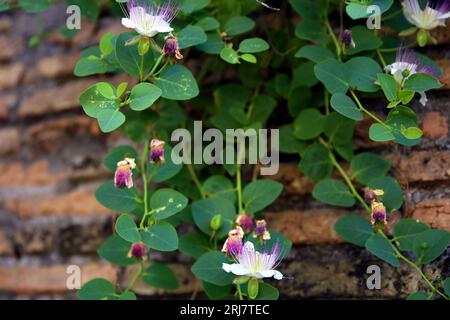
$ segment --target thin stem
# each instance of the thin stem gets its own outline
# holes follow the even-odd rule
[[[327,116],[329,113],[329,94],[327,90],[325,88],[324,91],[324,98],[325,110]]]
[[[241,165],[239,164],[237,164],[236,169],[236,188],[238,196],[238,203],[239,213],[243,213],[244,209],[243,211],[242,189],[241,172]]]
[[[361,111],[362,111],[368,115],[381,125],[386,128],[389,128],[385,123],[376,116],[369,111],[362,105],[360,101],[352,89],[350,92],[352,96],[356,102]]]
[[[377,50],[377,54],[379,59],[383,66],[384,69],[387,65],[387,64],[379,48]]]
[[[141,55],[140,60],[140,69],[139,74],[140,78],[140,82],[143,82],[143,75],[144,69],[143,71],[144,59],[144,55]]]
[[[398,10],[389,15],[386,16],[381,19],[382,21],[386,21],[391,19],[402,13],[404,11],[401,9],[399,10]]]
[[[155,73],[154,72],[153,77],[155,77],[159,75],[165,68],[168,64],[169,62],[169,60],[166,60],[162,67]]]
[[[388,238],[381,229],[380,231],[379,229],[379,234],[383,236],[385,238],[390,242],[391,246],[398,258],[402,259],[402,260],[408,264],[418,272],[423,279],[432,290],[433,291],[442,297],[446,300],[450,300],[450,298],[448,297],[435,287],[432,283],[417,265],[413,262],[404,256],[397,248]]]
[[[202,198],[206,198],[206,194],[204,192],[201,184],[193,167],[192,164],[186,164],[187,167],[190,175],[193,181],[202,197]]]
[[[333,154],[333,153],[330,149],[329,145],[321,138],[319,138],[319,142],[325,146],[328,150],[330,159],[350,189],[352,193],[370,214],[371,209],[370,208],[364,200],[359,194],[353,184],[350,178],[345,171],[340,165]]]
[[[144,146],[144,149],[141,160],[141,173],[143,182],[144,196],[143,194],[144,210],[144,214],[141,220],[140,226],[143,227],[148,211],[148,185],[146,167],[146,163],[148,158],[149,146],[149,140],[147,139]]]
[[[390,52],[394,52],[398,51],[398,47],[394,48],[380,48],[379,51],[382,52],[386,53]],[[403,48],[410,48],[415,46],[417,44],[414,42],[410,43],[407,45],[401,47]]]
[[[143,275],[144,267],[144,260],[141,259],[140,262],[138,269],[138,271],[136,272],[126,288],[123,293],[126,293],[130,291],[138,279]]]
[[[339,60],[341,60],[341,47],[339,43],[328,19],[326,19],[325,22],[328,32],[335,46],[336,54]]]
[[[151,70],[143,79],[143,81],[146,81],[149,77],[153,75],[153,74],[156,70],[157,68],[160,64],[165,55],[163,54],[161,54],[158,59],[155,63]]]
[[[240,300],[244,300],[243,297],[240,285],[239,284],[235,285],[237,286],[237,289],[239,297]]]

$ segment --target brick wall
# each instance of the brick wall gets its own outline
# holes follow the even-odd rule
[[[95,121],[84,115],[78,103],[79,93],[102,77],[77,79],[71,73],[81,50],[99,39],[100,35],[108,31],[118,32],[122,29],[117,20],[106,18],[96,23],[84,21],[81,32],[72,40],[64,39],[56,33],[51,34],[39,48],[27,49],[27,40],[36,30],[35,20],[23,12],[0,14],[0,141],[0,298],[75,298],[74,292],[66,289],[66,268],[73,263],[82,267],[83,282],[101,276],[113,281],[125,281],[133,270],[121,270],[98,259],[96,249],[112,231],[113,214],[96,202],[92,192],[109,175],[101,163],[107,149],[127,141],[118,134],[101,134]],[[338,218],[353,212],[323,205],[313,200],[310,194],[313,184],[299,172],[297,162],[286,161],[282,164],[279,174],[274,177],[286,186],[283,195],[265,214],[273,228],[286,234],[295,245],[291,254],[283,263],[281,269],[292,278],[279,285],[283,298],[400,298],[422,286],[419,276],[403,265],[399,270],[393,270],[365,251],[342,242],[333,231],[333,225]],[[355,142],[359,149],[369,149],[384,155],[393,162],[392,173],[406,190],[404,209],[396,215],[411,216],[439,228],[450,230],[450,145],[448,132],[450,80],[449,30],[440,31],[440,46],[428,51],[447,70],[442,78],[446,89],[431,93],[429,107],[413,106],[423,119],[422,126],[426,137],[420,145],[410,149],[390,144],[376,144],[367,140],[369,120],[359,122]],[[182,254],[152,256],[153,260],[170,262],[179,277],[181,286],[169,296],[158,290],[137,284],[136,291],[144,296],[188,297],[199,287],[189,270],[191,260]],[[369,264],[382,265],[383,278],[382,291],[365,290],[366,269]],[[446,255],[426,270],[432,275],[450,276],[450,256]],[[382,102],[369,100],[371,109],[381,112],[383,106]],[[119,75],[107,79],[118,84],[127,76]],[[44,15],[48,20],[56,14],[50,12]]]

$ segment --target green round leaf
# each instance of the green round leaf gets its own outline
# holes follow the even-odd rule
[[[115,229],[118,235],[123,239],[132,243],[140,242],[141,238],[138,229],[134,220],[133,217],[127,214],[122,214],[117,220],[115,225]]]
[[[304,110],[299,114],[295,120],[294,125],[294,134],[297,139],[302,140],[310,140],[315,138],[319,136],[323,132],[324,122],[324,116],[316,109],[310,108]]]
[[[124,114],[119,111],[119,109],[114,110],[110,109],[105,109],[100,111],[97,115],[98,122],[101,130],[105,133],[108,133],[113,131],[120,127],[125,121],[126,119]]]
[[[146,244],[149,248],[154,249],[160,251],[173,251],[178,249],[178,238],[177,233],[174,227],[170,224],[166,222],[159,222],[158,224],[148,228],[147,230],[141,232],[142,242]]]
[[[390,128],[378,123],[373,123],[369,129],[369,135],[370,139],[374,141],[381,142],[390,141],[395,139],[395,137],[392,132]]]
[[[207,252],[200,257],[194,264],[191,269],[196,277],[202,280],[218,286],[225,286],[231,284],[234,278],[233,274],[225,272],[222,267],[223,263],[230,263],[223,253],[217,252]]]
[[[108,85],[112,87],[109,83],[104,83],[100,82],[93,85],[86,89],[80,96],[80,103],[82,106],[85,113],[89,116],[97,119],[100,112],[106,110],[117,110],[119,106],[118,105],[115,99],[110,99],[103,96],[97,86]]]
[[[435,229],[425,231],[416,235],[413,245],[413,251],[420,263],[426,264],[430,263],[440,256],[447,248],[450,241],[450,233],[444,230],[433,230]]]
[[[259,286],[259,291],[257,296],[254,300],[278,300],[279,296],[279,292],[278,289],[266,283],[261,283]]]
[[[226,47],[222,49],[220,53],[220,57],[225,61],[231,64],[235,64],[239,63],[239,56],[237,52],[232,48],[228,47]]]
[[[242,41],[239,46],[239,51],[243,53],[256,53],[268,50],[269,48],[269,44],[264,40],[260,38],[250,38]]]
[[[363,115],[351,98],[346,95],[342,93],[335,93],[331,98],[330,102],[332,107],[335,111],[348,118],[358,121],[363,119]]]
[[[295,55],[295,57],[300,58],[304,58],[312,61],[318,63],[325,60],[334,58],[335,56],[332,51],[327,48],[321,46],[315,45],[305,45],[300,48]]]
[[[373,232],[372,227],[368,220],[360,216],[355,215],[351,215],[342,218],[338,220],[334,226],[335,232],[342,238],[347,241],[351,243],[359,246],[364,247],[366,242]]]
[[[271,180],[256,180],[246,185],[243,191],[243,202],[246,212],[253,214],[265,208],[274,202],[282,192],[283,186],[281,183]]]
[[[82,288],[77,291],[77,295],[80,299],[85,300],[111,300],[115,299],[115,286],[110,282],[104,279],[98,278],[99,279],[94,279],[86,283]]]
[[[112,263],[121,266],[127,266],[135,263],[136,259],[132,257],[128,257],[128,254],[131,248],[131,244],[117,235],[113,235],[105,240],[101,247],[97,251],[99,256]]]
[[[181,211],[186,207],[188,203],[188,199],[182,194],[174,190],[170,189],[158,189],[152,196],[150,200],[150,206],[152,210],[155,210],[154,217],[158,219],[165,219],[176,214]]]
[[[382,73],[382,70],[379,64],[373,59],[366,57],[355,57],[346,62],[345,64],[350,70],[350,77],[349,82],[351,86],[355,88],[359,91],[366,92],[375,92],[379,90],[379,87],[374,83],[377,79],[377,74]]]
[[[200,27],[205,31],[210,31],[218,29],[220,26],[220,22],[216,19],[212,17],[205,17],[197,22],[196,25]]]
[[[224,28],[224,32],[229,36],[234,36],[247,32],[251,30],[256,26],[255,22],[251,19],[247,17],[243,16],[237,16],[230,18],[225,24]]]
[[[115,211],[122,212],[129,212],[133,211],[136,207],[136,199],[134,194],[132,190],[128,189],[122,189],[116,188],[113,181],[108,181],[103,184],[96,190],[95,195],[96,199],[105,207]]]
[[[177,277],[174,273],[169,267],[164,264],[160,263],[155,263],[145,271],[142,280],[147,284],[154,287],[159,288],[166,290],[173,290],[177,289],[179,285]]]
[[[332,179],[324,179],[315,185],[314,189],[312,194],[314,198],[325,203],[332,205],[344,207],[352,207],[355,203],[355,198],[350,192],[347,186],[342,182],[338,180]]]
[[[162,92],[160,88],[152,84],[148,83],[140,83],[131,89],[130,101],[131,99],[130,106],[131,109],[137,111],[141,111],[146,109],[155,103],[158,99],[161,96]]]
[[[190,71],[186,68],[180,65],[172,65],[163,70],[161,74],[156,79],[155,85],[159,87],[162,91],[162,97],[172,100],[189,100],[195,97],[199,94],[199,90],[195,79]]]
[[[136,34],[130,33],[123,33],[118,36],[116,41],[116,45],[115,50],[116,54],[116,58],[120,66],[123,70],[129,74],[134,77],[139,77],[141,74],[141,57],[138,52],[138,45],[125,45],[128,41],[136,36]],[[149,50],[143,57],[143,67],[142,74],[145,75],[149,73],[155,61],[155,58],[153,54],[153,50]]]
[[[227,199],[234,203],[237,197],[235,187],[231,181],[227,178],[220,175],[216,175],[208,178],[203,184],[202,188],[204,193],[209,197],[222,197]]]
[[[391,245],[389,240],[379,234],[373,234],[367,241],[365,245],[366,249],[373,254],[382,260],[388,263],[394,267],[399,267],[400,263]]]
[[[236,217],[236,209],[232,202],[226,199],[217,197],[215,198],[211,198],[195,201],[192,205],[192,215],[196,225],[200,228],[201,231],[209,235],[211,235],[213,231],[210,225],[211,219],[215,216],[219,214],[222,216],[222,225],[220,229],[216,232],[216,237],[220,239],[221,238],[227,235],[228,231],[231,230],[232,226]]]
[[[204,235],[200,233],[187,233],[179,238],[179,250],[183,253],[192,257],[197,258],[206,252],[210,251],[209,239]]]
[[[396,240],[399,244],[400,249],[404,251],[412,251],[415,238],[416,238],[417,234],[421,233],[425,231],[429,230],[429,226],[416,220],[412,219],[401,219],[394,227],[393,232]]]
[[[205,32],[201,27],[197,26],[188,26],[183,29],[177,34],[179,46],[180,49],[183,49],[201,44],[207,41],[207,37]]]
[[[386,175],[389,170],[391,166],[391,162],[386,160],[377,154],[368,152],[364,152],[357,155],[351,160],[350,166],[352,173],[352,178],[366,185],[373,179],[382,176]]]
[[[346,65],[339,61],[335,59],[328,59],[317,64],[314,68],[314,72],[316,76],[325,86],[328,91],[332,94],[340,92],[345,94],[349,88],[350,74],[350,70]]]
[[[330,177],[332,173],[333,169],[333,165],[330,158],[328,150],[324,146],[320,144],[312,144],[303,151],[300,163],[300,168],[303,173],[310,178],[314,180],[319,180]]]

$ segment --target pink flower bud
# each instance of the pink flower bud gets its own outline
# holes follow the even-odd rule
[[[135,160],[131,158],[125,158],[125,159],[117,163],[117,167],[115,173],[114,182],[116,187],[119,188],[131,188],[133,187],[132,170],[136,167]]]
[[[165,142],[157,139],[152,139],[152,140],[150,144],[150,154],[149,158],[151,163],[163,163],[165,162],[164,155],[164,148]]]
[[[265,220],[257,220],[255,229],[253,231],[253,237],[255,238],[259,238],[263,240],[270,240],[271,238],[269,231],[267,229],[267,224]]]
[[[232,230],[228,233],[228,237],[223,246],[222,251],[223,252],[224,252],[229,256],[236,256],[240,254],[242,250],[243,244],[242,239],[244,235],[242,228],[238,226],[237,228]]]
[[[386,209],[382,203],[374,201],[373,203],[372,201],[371,212],[371,221],[372,225],[387,224],[387,216]]]
[[[246,233],[250,232],[253,227],[254,223],[253,222],[253,217],[247,214],[239,214],[236,220],[236,224],[241,227],[245,232]]]
[[[163,53],[167,56],[175,56],[176,59],[181,60],[183,57],[179,50],[179,46],[177,38],[175,37],[171,34],[169,34],[165,39],[166,41],[163,49]]]
[[[140,242],[138,243],[133,243],[131,248],[128,254],[129,257],[134,257],[139,260],[144,259],[146,259],[148,253],[148,249],[146,245],[144,243]]]

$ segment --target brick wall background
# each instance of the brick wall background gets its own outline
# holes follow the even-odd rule
[[[101,163],[108,149],[127,141],[118,134],[101,134],[95,121],[84,115],[78,101],[79,93],[101,77],[77,79],[71,74],[81,49],[95,43],[106,31],[121,32],[119,19],[103,18],[97,23],[83,21],[81,32],[72,40],[64,39],[56,33],[51,33],[41,46],[32,50],[27,47],[28,38],[37,32],[38,24],[24,12],[0,13],[0,299],[75,298],[75,293],[66,289],[66,267],[71,264],[82,265],[83,282],[101,276],[113,281],[126,281],[131,271],[116,268],[97,258],[96,250],[103,240],[113,232],[112,226],[115,216],[96,202],[92,192],[109,175]],[[340,241],[333,231],[333,224],[341,216],[355,212],[326,206],[313,200],[311,196],[312,183],[298,171],[297,162],[286,159],[275,178],[286,186],[283,195],[265,214],[273,228],[286,234],[294,242],[294,250],[281,266],[284,273],[293,277],[278,286],[283,298],[401,298],[423,286],[418,275],[405,266],[395,271],[365,251]],[[413,107],[421,116],[425,138],[421,144],[410,149],[388,144],[376,144],[367,140],[369,120],[358,123],[355,143],[359,149],[369,149],[384,155],[393,162],[392,174],[401,182],[406,191],[404,209],[395,216],[411,216],[439,228],[450,230],[450,142],[448,132],[450,89],[450,53],[448,44],[450,39],[450,28],[439,30],[440,46],[428,50],[428,54],[439,61],[446,73],[442,78],[445,88],[431,94],[429,104],[425,109],[416,103]],[[154,261],[169,261],[177,273],[182,286],[170,294],[137,284],[136,291],[146,297],[187,298],[200,287],[189,271],[191,259],[179,254],[151,255]],[[375,263],[382,267],[382,290],[372,291],[365,289],[366,267]],[[450,277],[450,250],[427,270],[428,275]],[[56,7],[43,15],[47,25],[61,26],[59,18],[65,19],[61,9]],[[382,113],[384,102],[370,100],[370,108]],[[118,84],[127,76],[119,75],[107,79]]]

